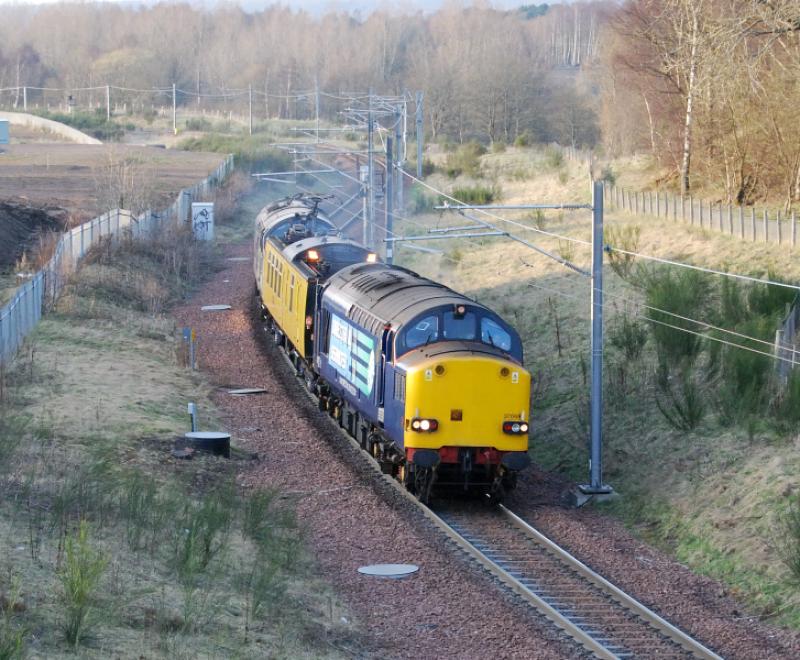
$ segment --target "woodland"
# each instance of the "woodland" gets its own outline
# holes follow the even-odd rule
[[[659,184],[688,195],[699,184],[719,191],[720,202],[748,205],[768,198],[789,208],[800,201],[800,9],[797,0],[630,0],[529,5],[503,11],[485,3],[448,3],[434,13],[404,13],[400,8],[375,11],[364,17],[337,11],[318,16],[279,5],[250,13],[230,3],[207,9],[177,2],[138,7],[86,3],[4,7],[0,35],[0,102],[19,107],[23,86],[52,89],[56,95],[109,84],[140,91],[177,85],[180,105],[256,89],[260,112],[267,117],[307,118],[315,108],[298,92],[319,89],[332,93],[372,90],[383,95],[423,90],[427,138],[441,142],[541,142],[592,148],[612,157],[647,152],[664,168]],[[322,97],[321,114],[333,120],[340,107],[331,96]]]

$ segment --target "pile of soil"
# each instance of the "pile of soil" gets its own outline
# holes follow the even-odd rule
[[[64,209],[59,207],[45,206],[35,206],[21,200],[1,200],[0,205],[0,271],[6,270],[14,266],[24,252],[28,251],[36,245],[38,237],[42,234],[51,231],[61,231],[66,227],[68,212]]]

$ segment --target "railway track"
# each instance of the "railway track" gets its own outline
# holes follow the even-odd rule
[[[594,572],[501,504],[498,508],[453,506],[430,511],[429,515],[448,536],[477,560],[484,567],[594,655],[600,658],[697,658],[721,660],[719,656],[666,621]]]

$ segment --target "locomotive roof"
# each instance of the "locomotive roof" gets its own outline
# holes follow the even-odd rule
[[[375,334],[380,334],[384,326],[389,323],[396,328],[411,320],[425,310],[442,305],[468,304],[494,314],[483,305],[438,283],[423,277],[405,268],[376,263],[372,264],[357,264],[346,267],[331,277],[325,295],[345,310],[347,316]]]
[[[262,209],[257,216],[257,222],[260,226],[262,230],[270,231],[279,224],[296,215],[300,216],[304,219],[312,214],[314,210],[314,204],[303,198],[287,198],[274,203]],[[335,225],[323,214],[318,209],[314,217],[321,225],[325,225],[335,230]]]
[[[283,249],[283,253],[289,261],[293,261],[303,253],[310,249],[318,248],[331,245],[345,245],[363,249],[366,253],[370,251],[362,245],[352,240],[335,236],[327,236],[312,236],[290,244]]]

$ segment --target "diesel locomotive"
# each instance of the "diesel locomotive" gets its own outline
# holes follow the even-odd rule
[[[516,331],[488,307],[404,268],[383,264],[365,247],[337,235],[336,228],[318,209],[319,197],[295,196],[266,207],[256,218],[254,271],[259,301],[276,343],[284,347],[309,390],[317,396],[321,408],[329,412],[379,463],[384,472],[392,474],[423,501],[428,501],[435,487],[485,492],[498,501],[516,482],[517,474],[529,465],[530,374],[523,366],[522,343]]]

